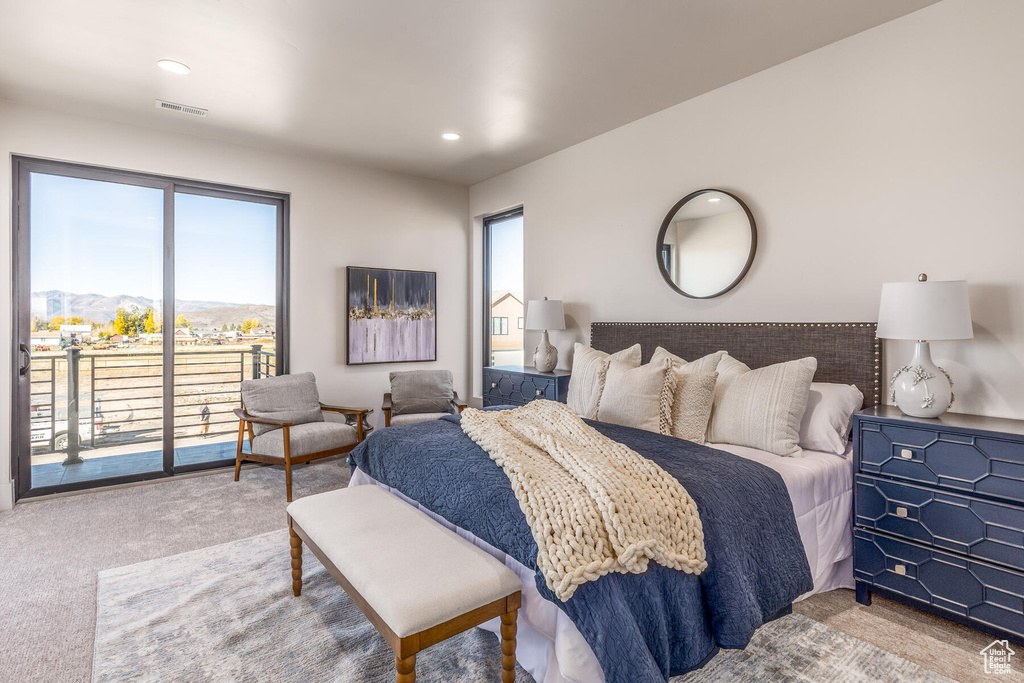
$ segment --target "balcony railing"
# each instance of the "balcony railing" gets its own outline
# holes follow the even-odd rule
[[[31,424],[33,453],[67,451],[67,463],[79,462],[81,446],[92,448],[162,440],[164,399],[163,382],[164,355],[160,352],[84,353],[80,348],[69,348],[65,354],[33,358],[31,365]],[[239,385],[242,380],[273,376],[277,369],[275,352],[253,344],[250,348],[235,350],[175,350],[173,379],[174,431],[176,437],[203,434],[213,435],[235,433],[238,423],[231,411],[240,405]],[[209,412],[207,422],[201,418],[204,404]]]

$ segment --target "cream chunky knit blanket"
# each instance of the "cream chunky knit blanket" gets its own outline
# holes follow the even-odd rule
[[[498,463],[508,476],[538,547],[537,564],[549,587],[562,602],[571,598],[578,586],[612,572],[643,573],[650,561],[695,575],[706,569],[703,532],[696,505],[683,486],[655,463],[588,426],[567,405],[540,399],[519,408],[503,411],[464,410],[461,422],[463,431]]]

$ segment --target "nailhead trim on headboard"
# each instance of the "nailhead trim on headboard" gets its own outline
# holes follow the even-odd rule
[[[876,323],[790,323],[756,322],[717,323],[703,322],[593,322],[591,326],[591,346],[609,353],[641,342],[644,362],[648,361],[658,345],[689,360],[723,349],[754,368],[810,355],[816,357],[819,363],[815,377],[816,381],[856,384],[865,396],[865,408],[880,404],[882,400],[882,349],[880,340],[875,336]],[[747,334],[733,328],[754,328]]]

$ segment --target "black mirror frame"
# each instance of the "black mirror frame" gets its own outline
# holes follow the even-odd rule
[[[758,239],[756,224],[751,212],[745,203],[737,196],[721,189],[707,188],[690,193],[676,203],[669,211],[660,228],[656,241],[655,250],[659,271],[666,282],[674,291],[688,298],[695,299],[709,299],[722,296],[737,286],[743,279],[751,267],[756,252]],[[711,192],[727,195],[736,201],[742,208],[748,218],[751,234],[751,246],[744,267],[735,279],[725,288],[715,293],[705,296],[697,296],[686,292],[679,288],[671,278],[664,265],[661,254],[661,248],[669,226],[676,214],[685,204],[699,196]]]

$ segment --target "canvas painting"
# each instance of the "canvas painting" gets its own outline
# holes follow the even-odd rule
[[[429,361],[436,360],[436,272],[348,267],[348,365],[360,364]]]

